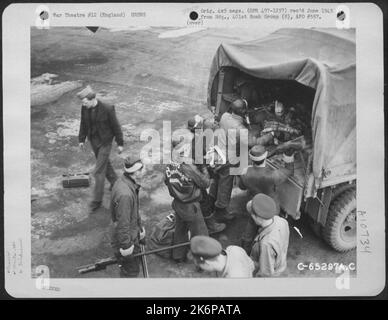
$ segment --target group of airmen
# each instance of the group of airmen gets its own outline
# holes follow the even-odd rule
[[[282,160],[285,165],[276,170],[267,167],[268,149],[302,135],[301,129],[295,126],[291,115],[281,101],[275,100],[273,104],[273,110],[265,120],[261,121],[259,130],[248,130],[248,143],[250,164],[240,175],[230,174],[235,162],[228,158],[215,145],[211,149],[195,150],[195,136],[204,129],[238,130],[250,128],[247,118],[249,103],[239,91],[239,97],[233,100],[218,122],[213,119],[205,119],[198,115],[188,121],[187,128],[192,132],[191,159],[185,159],[179,150],[187,150],[187,141],[183,146],[183,141],[178,139],[172,140],[172,161],[165,166],[165,183],[172,198],[172,207],[176,215],[173,245],[190,241],[190,246],[182,246],[172,249],[172,259],[178,263],[191,259],[195,264],[198,271],[216,272],[218,277],[266,277],[277,276],[286,270],[289,238],[289,228],[287,220],[282,217],[276,187],[285,182],[294,172],[294,154],[298,147],[283,150]],[[96,157],[95,180],[93,199],[89,204],[90,214],[101,208],[105,177],[111,184],[112,247],[119,262],[121,277],[137,277],[140,270],[140,259],[130,257],[140,251],[140,245],[145,243],[146,231],[142,224],[139,212],[139,192],[146,167],[139,155],[133,154],[124,159],[124,173],[118,178],[109,160],[113,137],[117,143],[119,154],[123,149],[123,135],[115,113],[115,106],[100,101],[91,87],[88,86],[76,95],[82,100],[81,122],[79,136],[80,147],[84,149],[84,143],[87,136]],[[239,243],[223,248],[221,244],[213,235],[221,232],[244,212],[231,212],[230,205],[233,185],[247,191],[249,198],[246,208],[249,217]],[[207,160],[216,154],[224,161],[216,162],[205,161],[198,164],[193,161],[198,152]],[[240,143],[238,133],[235,140],[227,140],[228,144]]]

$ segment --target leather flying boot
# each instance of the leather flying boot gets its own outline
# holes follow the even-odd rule
[[[205,220],[206,225],[208,229],[209,234],[219,233],[219,232],[223,231],[226,227],[227,226],[223,223],[218,223],[214,217],[214,213],[209,216],[204,218]]]

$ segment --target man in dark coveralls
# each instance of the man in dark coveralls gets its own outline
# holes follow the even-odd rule
[[[208,235],[209,233],[201,208],[200,202],[203,200],[203,190],[209,187],[210,179],[206,166],[197,166],[191,158],[180,155],[185,146],[184,142],[180,143],[173,140],[172,145],[173,149],[172,162],[166,166],[165,173],[165,183],[167,186],[170,194],[173,198],[172,207],[176,214],[176,223],[174,233],[173,244],[178,244],[188,241],[188,230],[190,232],[191,237],[198,235]],[[185,261],[188,251],[188,247],[181,247],[172,250],[172,258],[179,263]]]
[[[113,168],[109,159],[113,138],[115,138],[118,148],[119,155],[123,150],[123,135],[120,124],[117,119],[114,106],[103,102],[96,98],[96,93],[88,86],[77,94],[78,98],[82,100],[81,117],[79,135],[79,146],[84,151],[84,144],[87,136],[96,158],[96,165],[94,171],[95,184],[93,194],[93,198],[89,205],[90,213],[95,213],[98,208],[101,207],[103,199],[105,176],[112,186],[118,178]]]

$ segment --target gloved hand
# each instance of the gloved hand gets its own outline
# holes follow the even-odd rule
[[[123,249],[121,248],[119,249],[120,253],[123,257],[127,257],[131,255],[133,253],[134,249],[134,245],[133,245],[127,249]]]

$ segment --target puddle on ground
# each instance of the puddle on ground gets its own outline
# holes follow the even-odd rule
[[[165,111],[175,111],[183,109],[184,107],[181,103],[174,101],[170,101],[166,102],[161,102],[160,104],[152,106],[156,109],[157,112],[161,113]]]
[[[118,91],[113,91],[99,90],[96,95],[97,98],[106,103],[113,103],[118,99],[117,92]]]
[[[55,132],[51,131],[45,134],[46,138],[47,138],[49,143],[52,144],[56,143],[59,140],[68,140],[72,138],[73,137],[78,137],[79,130],[80,124],[80,120],[78,119],[67,119],[65,120],[57,123],[58,128]]]
[[[40,239],[32,239],[32,245],[33,251],[35,255],[42,254],[51,254],[59,256],[74,253],[99,247],[101,243],[106,239],[107,230],[105,229],[96,229],[77,236],[70,237],[54,240],[46,238]]]
[[[76,89],[82,87],[82,82],[78,81],[66,81],[61,83],[50,85],[52,84],[43,84],[31,85],[31,106],[37,106],[46,104],[57,100],[66,93]]]
[[[43,60],[42,58],[38,57],[32,56],[31,64],[32,68],[31,72],[33,75],[42,73],[40,71],[53,70],[57,73],[61,73],[67,71],[77,68],[89,68],[107,63],[110,59],[102,53],[97,51],[91,52],[86,52],[86,50],[83,52],[79,50],[78,52],[71,53],[47,60]]]
[[[61,204],[57,204],[56,199],[51,200],[47,197],[45,203],[50,206],[53,201],[56,202],[57,210],[48,212],[46,211],[35,212],[32,216],[31,221],[32,228],[31,229],[31,234],[33,239],[38,239],[44,237],[48,237],[54,232],[58,230],[69,226],[75,223],[78,223],[88,218],[88,212],[85,205],[82,201],[80,202],[74,202],[61,208]]]

